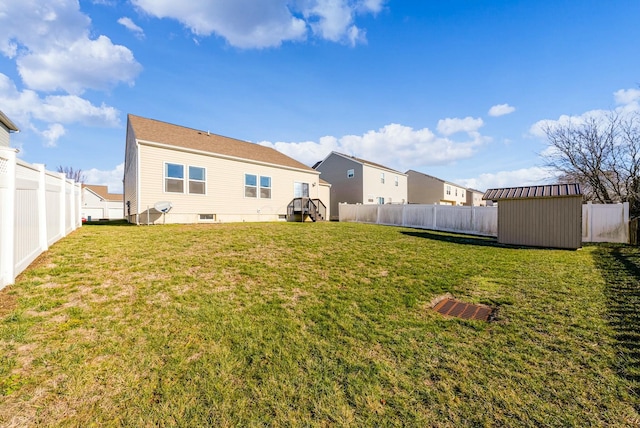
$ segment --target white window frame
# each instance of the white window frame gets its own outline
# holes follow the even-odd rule
[[[258,197],[261,199],[271,199],[272,197],[272,177],[270,176],[265,176],[261,175],[259,176],[258,185],[259,189],[258,190]],[[268,178],[269,182],[269,186],[263,186],[262,183],[262,179],[264,178]],[[269,192],[269,196],[262,196],[262,190],[267,188]]]
[[[187,192],[191,195],[198,195],[207,196],[207,168],[194,165],[187,165]],[[191,179],[191,168],[197,168],[203,170],[203,180],[195,179]],[[203,183],[204,190],[202,193],[196,192],[191,192],[191,182],[198,183]]]
[[[399,187],[399,177],[397,176],[395,176],[395,187]]]
[[[258,191],[258,185],[259,175],[257,174],[245,173],[243,176],[244,187],[243,185],[244,192],[244,197],[247,198],[254,199],[258,199],[259,194]],[[247,176],[251,176],[255,177],[255,185],[248,185],[247,182]],[[247,193],[247,188],[254,188],[255,190],[255,196],[248,196]]]
[[[380,180],[381,184],[384,184],[385,182],[385,174],[383,171],[380,176]]]
[[[353,169],[348,169],[347,172],[347,178],[350,179],[354,177],[355,175],[355,170]]]
[[[181,194],[185,194],[185,166],[184,164],[169,162],[164,162],[164,171],[163,175],[164,179],[164,185],[163,187],[164,193]],[[169,176],[169,165],[181,166],[182,170],[182,176],[181,178]],[[168,190],[167,180],[181,181],[182,185],[182,191],[172,191]]]

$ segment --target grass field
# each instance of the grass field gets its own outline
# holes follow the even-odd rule
[[[53,246],[0,295],[0,426],[537,426],[639,426],[640,417],[640,249],[619,245],[592,245],[577,251],[504,248],[487,239],[400,228],[340,223],[241,223],[197,226],[85,226]],[[446,292],[466,301],[499,307],[497,320],[490,323],[443,317],[430,309],[431,301]]]

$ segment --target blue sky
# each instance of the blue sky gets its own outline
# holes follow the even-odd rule
[[[310,165],[336,150],[404,171],[413,169],[480,190],[493,187],[526,185],[554,181],[540,154],[547,148],[539,125],[577,119],[606,110],[640,111],[640,0],[627,0],[415,1],[375,0],[92,0],[0,0],[0,108],[22,131],[10,137],[21,158],[54,170],[60,165],[84,169],[91,184],[108,184],[112,192],[121,191],[127,112],[270,146]]]

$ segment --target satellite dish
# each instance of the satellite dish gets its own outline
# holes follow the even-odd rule
[[[159,201],[161,202],[157,202],[153,205],[156,210],[165,214],[172,208],[172,203],[168,201]]]

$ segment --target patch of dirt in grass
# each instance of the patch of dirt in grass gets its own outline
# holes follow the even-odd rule
[[[10,293],[9,287],[5,287],[4,289],[0,290],[0,318],[4,318],[8,314],[15,310],[17,306],[17,299],[14,295]]]

